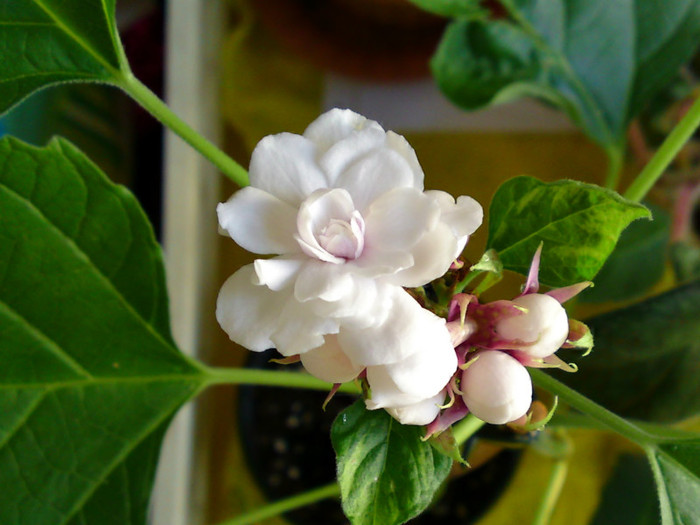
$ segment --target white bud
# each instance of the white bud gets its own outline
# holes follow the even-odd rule
[[[462,374],[462,378],[460,387],[463,399],[470,412],[483,421],[493,424],[501,424],[516,420],[525,414],[530,406],[532,398],[532,385],[530,377],[526,369],[516,359],[504,352],[493,350],[481,351],[477,357]]]
[[[386,409],[388,413],[402,424],[407,425],[426,425],[432,422],[438,415],[445,398],[445,392],[444,390],[437,394],[437,395],[414,404],[400,407],[388,408]]]
[[[566,340],[569,332],[568,319],[566,312],[557,300],[547,295],[541,294],[529,294],[516,298],[511,302],[527,310],[521,314],[500,320],[495,327],[496,333],[509,340],[532,344],[520,350],[535,358],[544,358],[556,352]]]

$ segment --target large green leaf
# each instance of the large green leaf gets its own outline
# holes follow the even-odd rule
[[[532,258],[539,245],[543,243],[540,271],[540,281],[551,286],[562,286],[593,279],[613,249],[623,229],[635,219],[651,216],[644,206],[625,200],[614,192],[592,185],[574,181],[561,181],[545,183],[531,177],[521,176],[509,180],[499,187],[490,206],[488,247],[497,251],[504,268],[527,275]]]
[[[660,443],[650,448],[648,452],[648,457],[655,475],[660,503],[662,525],[700,525],[700,439],[692,439],[673,442]]]
[[[593,302],[618,301],[641,297],[661,279],[665,269],[667,246],[669,241],[671,221],[670,215],[663,209],[653,205],[647,204],[653,215],[653,221],[636,221],[623,231],[616,247],[595,278],[595,286],[584,291],[579,297],[581,301]]]
[[[605,314],[586,321],[594,334],[595,342],[594,352],[579,362],[579,371],[575,374],[567,374],[560,379],[581,393],[623,416],[658,422],[678,421],[700,413],[700,375],[697,370],[700,359],[700,280],[624,309]]]
[[[115,0],[0,0],[0,115],[34,91],[52,84],[69,81],[89,81],[112,82],[128,69],[121,46],[115,24]]]
[[[422,427],[401,425],[383,410],[369,411],[365,409],[363,400],[359,400],[339,415],[332,427],[331,438],[338,460],[338,479],[341,490],[343,510],[353,525],[391,525],[403,523],[420,513],[427,507],[451,468],[452,460],[421,439],[423,432]]]
[[[11,138],[0,139],[0,487],[0,523],[42,525],[100,523],[143,523],[161,436],[172,413],[200,389],[205,378],[198,366],[184,357],[173,345],[168,326],[167,304],[161,256],[148,222],[131,194],[113,184],[75,148],[63,140],[54,140],[45,148],[33,148]]]
[[[480,0],[409,0],[414,4],[424,10],[440,16],[451,17],[462,17],[466,16],[473,17],[483,17],[489,13],[481,5]]]
[[[442,90],[457,104],[469,110],[529,95],[538,97],[560,108],[595,141],[607,148],[618,148],[623,141],[627,125],[654,93],[671,80],[683,63],[690,59],[700,40],[700,0],[676,0],[669,2],[654,0],[501,0],[511,17],[501,20],[457,19],[447,30],[432,62],[433,73]]]

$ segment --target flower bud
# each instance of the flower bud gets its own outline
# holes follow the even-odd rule
[[[516,420],[525,414],[530,406],[532,398],[532,384],[527,370],[516,359],[504,352],[492,350],[481,351],[477,356],[462,373],[461,385],[462,397],[470,412],[483,421],[493,424],[502,424]]]
[[[519,315],[511,316],[499,320],[495,327],[496,332],[503,338],[516,342],[526,343],[528,345],[518,349],[532,357],[539,358],[547,357],[557,351],[565,342],[569,332],[569,326],[566,312],[557,300],[547,295],[534,293],[515,298],[512,303],[526,310]]]

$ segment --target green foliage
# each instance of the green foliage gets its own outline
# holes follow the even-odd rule
[[[415,5],[426,11],[440,16],[451,17],[484,17],[489,13],[481,5],[480,0],[409,0]]]
[[[590,302],[619,301],[640,297],[660,280],[664,272],[666,259],[666,250],[670,234],[671,218],[665,210],[655,206],[647,205],[653,214],[653,221],[636,221],[623,231],[616,247],[595,278],[595,286],[584,291],[580,296],[580,300]]]
[[[331,438],[337,456],[338,468],[338,481],[340,485],[344,512],[353,525],[391,525],[403,523],[422,512],[431,502],[435,493],[450,471],[452,460],[422,440],[422,427],[401,425],[383,410],[369,411],[364,408],[364,401],[360,400],[339,415],[332,427]]]
[[[699,280],[666,293],[626,308],[602,315],[586,321],[595,336],[595,350],[582,361],[578,372],[561,377],[563,382],[620,415],[649,421],[666,422],[677,421],[700,413],[700,377],[696,371],[700,356],[700,282]],[[562,353],[563,358],[572,357]]]
[[[489,234],[488,247],[497,251],[504,268],[524,274],[528,272],[533,256],[540,243],[544,242],[539,277],[541,282],[551,286],[564,286],[592,279],[600,269],[612,251],[623,229],[633,220],[651,215],[644,206],[625,200],[614,192],[592,185],[574,181],[561,181],[545,183],[531,177],[521,176],[509,180],[500,186],[493,198],[489,214]]]
[[[526,96],[535,96],[561,109],[595,141],[607,149],[620,149],[628,123],[641,111],[646,102],[675,76],[680,66],[690,59],[700,39],[700,0],[611,2],[607,0],[502,0],[502,4],[510,15],[506,20],[493,20],[460,18],[450,24],[432,61],[433,73],[441,89],[458,105],[469,110]]]
[[[71,81],[83,81],[112,82],[128,69],[116,29],[115,18],[115,0],[13,0],[0,3],[0,48],[2,52],[0,63],[0,115],[36,90],[57,83]]]
[[[11,525],[28,522],[37,525],[97,523],[145,523],[146,510],[161,438],[172,413],[202,387],[204,374],[175,348],[170,335],[161,254],[149,224],[131,193],[114,185],[85,157],[66,141],[54,140],[46,148],[34,148],[11,138],[0,139],[0,376],[0,523]]]
[[[680,440],[660,443],[648,449],[647,455],[654,472],[659,497],[662,521],[662,525],[695,525],[700,524],[700,437],[694,439]]]

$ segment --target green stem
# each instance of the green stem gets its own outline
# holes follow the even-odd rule
[[[208,385],[227,384],[244,384],[270,386],[279,386],[293,388],[302,388],[315,390],[330,391],[333,385],[318,379],[305,373],[241,368],[219,368],[205,367]],[[339,387],[339,392],[358,394],[362,391],[353,383],[345,383]]]
[[[536,513],[532,523],[534,525],[547,525],[550,521],[561,493],[568,471],[568,460],[562,459],[554,462],[545,492]]]
[[[612,146],[606,149],[606,153],[608,157],[608,168],[605,183],[605,187],[611,189],[616,190],[618,186],[621,173],[624,161],[624,154],[625,150],[623,146]]]
[[[241,187],[249,185],[248,173],[245,169],[177,116],[174,112],[132,74],[127,72],[121,75],[121,80],[117,85],[164,125],[169,128],[209,160],[225,175]]]
[[[469,413],[466,417],[452,427],[453,435],[458,445],[462,445],[464,443],[480,429],[486,423]]]
[[[691,137],[700,124],[700,98],[697,98],[683,119],[675,127],[654,155],[624,194],[627,199],[637,202],[642,200],[664,172],[680,150]]]
[[[536,385],[556,395],[567,404],[597,420],[610,430],[613,430],[644,448],[654,444],[658,441],[655,437],[634,424],[606,409],[540,370],[534,369],[528,369],[533,380]]]
[[[282,500],[267,505],[254,510],[246,514],[221,523],[218,525],[247,525],[260,523],[262,520],[276,516],[288,511],[325,499],[332,497],[336,497],[340,495],[340,486],[335,482],[325,486]]]

